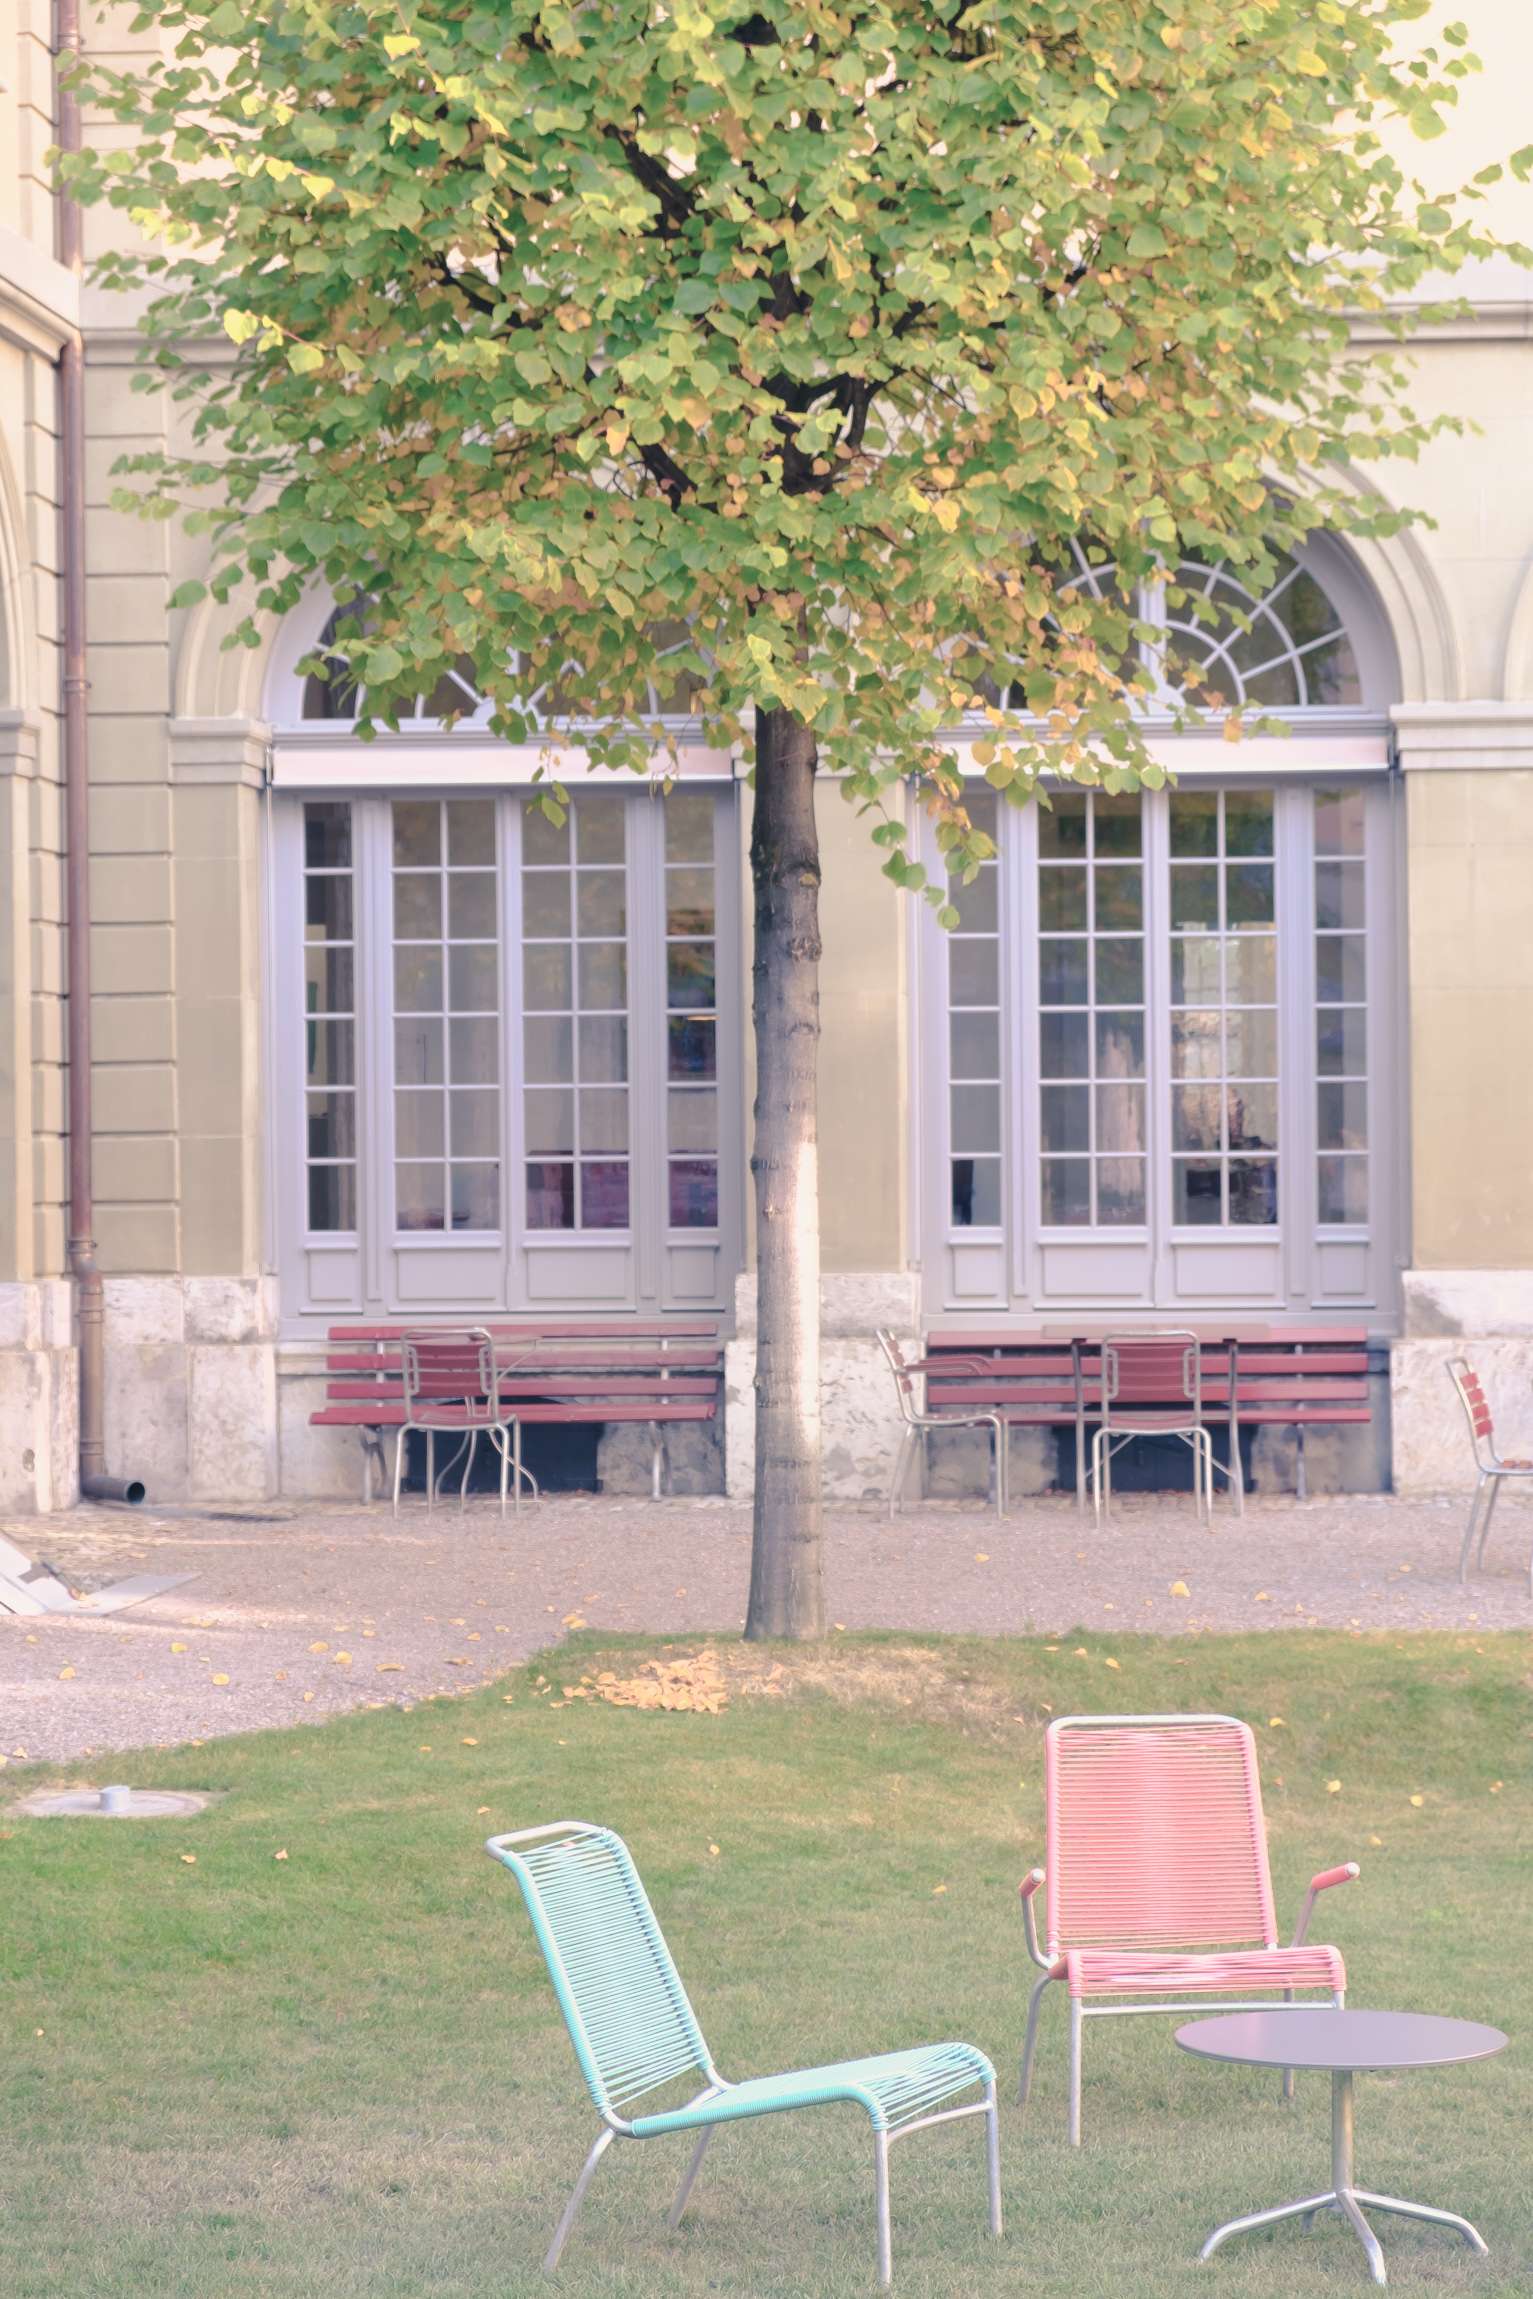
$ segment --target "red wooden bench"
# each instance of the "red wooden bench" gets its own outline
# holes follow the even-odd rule
[[[657,1500],[670,1483],[666,1430],[672,1423],[713,1421],[719,1413],[724,1353],[716,1323],[626,1320],[485,1322],[495,1344],[502,1406],[522,1426],[628,1423],[648,1424],[652,1435],[652,1493]],[[414,1323],[334,1326],[328,1331],[326,1402],[309,1416],[311,1425],[354,1428],[364,1452],[364,1500],[371,1501],[374,1461],[382,1470],[384,1432],[398,1429],[404,1420],[401,1335],[425,1328]]]
[[[1297,1491],[1305,1495],[1304,1432],[1311,1425],[1365,1424],[1370,1420],[1368,1332],[1358,1327],[1209,1324],[1202,1319],[1188,1322],[1200,1338],[1204,1421],[1228,1428],[1232,1479],[1240,1492],[1239,1440],[1242,1427],[1285,1424],[1298,1430]],[[940,1329],[927,1336],[926,1357],[939,1363],[944,1354],[956,1360],[951,1377],[933,1368],[927,1375],[927,1403],[932,1413],[994,1411],[1011,1426],[1073,1426],[1076,1433],[1077,1497],[1084,1506],[1088,1424],[1100,1417],[1102,1332],[1136,1330],[1128,1324],[1092,1329]]]

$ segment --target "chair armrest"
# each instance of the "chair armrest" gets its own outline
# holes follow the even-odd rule
[[[901,1371],[908,1373],[951,1375],[969,1378],[982,1377],[997,1370],[995,1360],[961,1356],[956,1354],[942,1354],[937,1356],[908,1361],[902,1365]]]
[[[1361,1872],[1356,1862],[1348,1862],[1317,1873],[1312,1879],[1304,1899],[1292,1943],[1296,1947],[1304,1944],[1316,1899],[1321,1891],[1357,1880]]]
[[[1044,1970],[1052,1969],[1050,1959],[1042,1953],[1039,1945],[1033,1899],[1045,1880],[1045,1870],[1036,1867],[1020,1883],[1019,1892],[1029,1955],[1034,1963]]]

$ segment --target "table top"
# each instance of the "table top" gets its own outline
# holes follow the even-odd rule
[[[1379,2010],[1300,2006],[1199,2019],[1177,2029],[1174,2040],[1185,2050],[1210,2058],[1253,2065],[1343,2071],[1447,2065],[1492,2056],[1508,2044],[1504,2032],[1484,2024],[1436,2015]]]

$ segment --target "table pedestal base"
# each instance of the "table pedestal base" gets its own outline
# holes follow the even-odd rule
[[[1332,2078],[1332,2156],[1333,2188],[1325,2193],[1237,2218],[1216,2229],[1203,2245],[1199,2257],[1206,2260],[1230,2236],[1273,2225],[1296,2216],[1309,2221],[1323,2210],[1334,2210],[1348,2220],[1366,2251],[1373,2282],[1383,2286],[1387,2281],[1382,2249],[1360,2206],[1439,2225],[1461,2235],[1472,2249],[1484,2255],[1488,2248],[1476,2230],[1465,2218],[1447,2211],[1358,2189],[1353,2181],[1353,2072],[1336,2070]]]

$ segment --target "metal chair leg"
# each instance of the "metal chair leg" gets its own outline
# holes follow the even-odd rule
[[[1476,1569],[1482,1569],[1492,1520],[1503,1481],[1500,1476],[1492,1474],[1489,1480],[1489,1491],[1481,1521],[1480,1532],[1476,1558]]]
[[[1003,2233],[1002,2205],[1000,2179],[999,2131],[996,2085],[993,2079],[985,2088],[986,2106],[986,2130],[989,2224],[991,2235],[999,2240]]]
[[[510,1444],[508,1435],[504,1427],[497,1427],[493,1434],[500,1462],[500,1513],[503,1520],[506,1514],[510,1457]]]
[[[1053,1975],[1045,1972],[1037,1980],[1030,1993],[1020,2070],[1017,2103],[1018,2107],[1025,2107],[1029,2100],[1038,2029],[1043,1998]]]
[[[896,1518],[908,1467],[913,1440],[913,1433],[908,1424],[902,1424],[901,1432],[891,1479],[888,1503],[888,1516],[892,1523]]]
[[[466,1500],[473,1463],[476,1455],[478,1430],[471,1430],[468,1434],[465,1450],[463,1474],[460,1485],[460,1512],[466,1508]]]
[[[1487,1474],[1482,1470],[1477,1473],[1477,1479],[1459,1559],[1459,1578],[1461,1585],[1467,1581],[1469,1562],[1474,1546],[1478,1520]]]
[[[1082,2073],[1084,2018],[1084,2007],[1080,1999],[1072,1996],[1070,2001],[1071,2021],[1069,2087],[1069,2141],[1073,2147],[1082,2145]]]
[[[876,2234],[877,2238],[877,2278],[880,2288],[888,2288],[892,2280],[892,2246],[889,2201],[889,2134],[881,2130],[874,2133]]]
[[[515,1512],[520,1515],[523,1472],[521,1460],[521,1422],[517,1420],[512,1423],[515,1500]]]
[[[543,2263],[543,2271],[550,2274],[555,2270],[597,2164],[616,2135],[608,2128],[601,2132],[590,2151],[556,2229]]]
[[[705,2125],[700,2133],[668,2215],[667,2225],[673,2230],[679,2225],[715,2127]]]
[[[436,1484],[434,1466],[434,1431],[428,1427],[426,1431],[426,1473],[428,1504],[428,1512],[434,1509],[434,1503],[436,1495]]]

